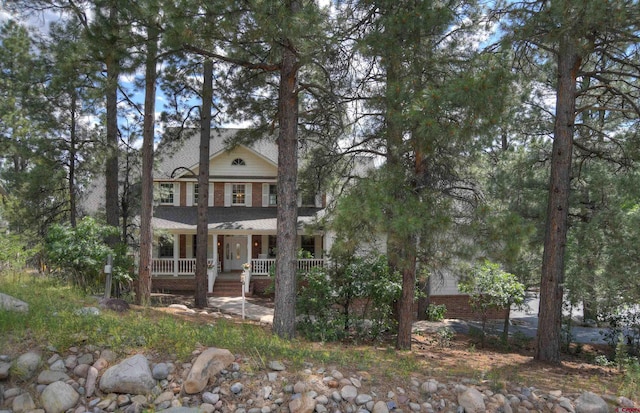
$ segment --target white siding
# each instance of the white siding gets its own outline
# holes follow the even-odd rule
[[[450,271],[444,270],[441,276],[437,275],[431,277],[430,284],[431,282],[431,295],[456,295],[461,294],[458,289],[457,286],[458,281],[456,276]]]
[[[174,206],[180,206],[180,184],[179,182],[175,182],[174,185],[174,195],[173,193]]]
[[[245,183],[245,206],[247,207],[251,207],[252,205],[252,185],[251,183],[247,183],[246,185]]]
[[[213,207],[214,205],[214,185],[213,183],[209,183],[209,187],[208,200],[208,205],[209,207]]]
[[[266,207],[269,206],[269,194],[270,184],[264,183],[262,185],[262,207]]]
[[[186,187],[187,192],[186,201],[186,206],[194,206],[194,183],[190,182],[187,182]]]
[[[210,165],[210,174],[216,176],[236,176],[239,178],[250,176],[271,176],[275,177],[277,174],[277,167],[259,156],[253,152],[243,147],[239,147],[230,152],[225,151],[212,158]],[[232,161],[238,158],[242,159],[246,165],[240,166],[236,165],[232,165]]]

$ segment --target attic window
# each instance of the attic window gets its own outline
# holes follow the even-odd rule
[[[246,166],[246,164],[244,160],[240,158],[235,158],[231,163],[232,166]]]

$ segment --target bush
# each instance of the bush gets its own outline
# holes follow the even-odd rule
[[[618,346],[621,337],[630,355],[640,355],[640,308],[637,306],[629,306],[625,305],[617,308],[610,313],[601,316],[599,320],[608,324],[609,328],[603,333],[603,337],[613,350]]]
[[[383,332],[393,329],[395,325],[392,319],[392,304],[399,296],[401,288],[399,276],[389,272],[385,256],[371,256],[363,257],[344,256],[331,258],[330,265],[324,268],[318,268],[301,275],[302,281],[296,305],[300,320],[297,327],[299,332],[306,337],[314,340],[333,341],[347,338],[356,339],[375,339]]]
[[[125,247],[118,247],[115,251],[104,242],[108,236],[118,236],[118,228],[101,225],[91,218],[87,217],[78,223],[75,228],[67,225],[53,225],[45,238],[45,256],[49,269],[55,274],[87,291],[97,290],[100,285],[103,269],[109,255],[114,257],[112,276],[115,282],[130,281],[128,270],[131,266],[131,261],[125,256]]]
[[[447,310],[445,305],[443,304],[440,305],[430,304],[426,311],[426,316],[428,321],[443,321]]]

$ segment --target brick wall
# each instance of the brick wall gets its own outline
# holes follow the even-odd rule
[[[430,302],[437,305],[444,304],[447,309],[445,316],[447,318],[454,318],[472,320],[481,320],[481,314],[473,311],[471,308],[467,295],[439,295],[430,297]],[[506,310],[490,310],[488,313],[488,319],[503,319],[506,315]]]

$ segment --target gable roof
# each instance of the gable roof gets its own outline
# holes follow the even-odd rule
[[[180,176],[189,173],[188,169],[193,169],[197,168],[199,161],[199,153],[200,133],[200,129],[191,129],[183,132],[184,136],[179,142],[161,143],[158,148],[157,153],[158,162],[154,172],[154,178],[163,178],[172,179]],[[241,144],[241,145],[272,164],[277,166],[278,153],[275,135],[266,137],[248,145]],[[228,150],[228,142],[242,129],[215,129],[211,131],[210,148],[210,158],[218,155]]]

